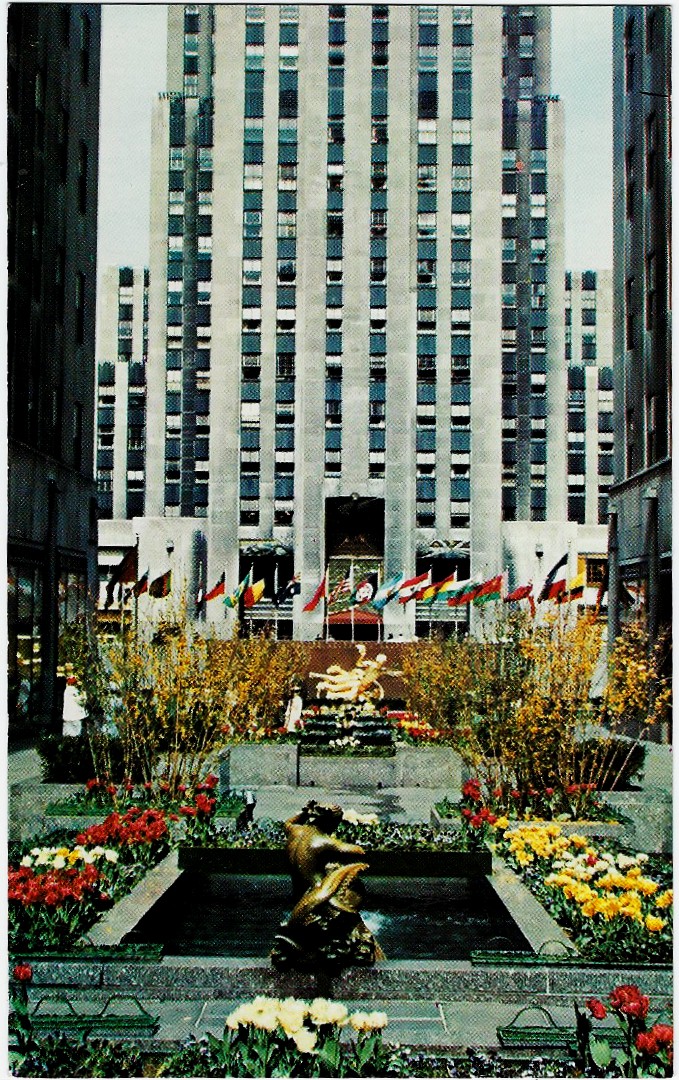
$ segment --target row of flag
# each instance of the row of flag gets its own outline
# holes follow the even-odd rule
[[[568,557],[566,553],[551,569],[537,595],[531,580],[507,593],[507,570],[484,580],[477,576],[459,582],[456,571],[440,581],[432,582],[432,570],[407,579],[405,574],[395,575],[380,584],[378,572],[371,572],[355,586],[353,582],[353,570],[330,590],[328,569],[310,599],[303,607],[304,612],[313,612],[323,599],[329,607],[343,600],[350,606],[369,605],[379,612],[392,600],[405,604],[412,600],[427,604],[443,600],[451,607],[473,603],[478,606],[491,601],[517,602],[527,600],[534,614],[536,601],[570,602],[584,597],[585,576],[582,572],[566,586]],[[169,570],[149,582],[149,569],[137,580],[137,547],[129,550],[115,569],[107,586],[106,609],[112,602],[116,585],[131,584],[124,592],[124,600],[147,593],[153,597],[161,598],[171,594],[173,573]],[[227,592],[225,572],[221,575],[215,585],[207,591],[200,588],[196,602],[198,609],[205,603],[221,597],[226,608],[237,609],[241,603],[247,609],[254,607],[264,594],[266,582],[264,578],[255,581],[252,568],[232,592]],[[296,575],[278,590],[272,598],[277,607],[301,591],[300,578]],[[597,599],[597,607],[602,600],[605,586],[602,582]]]
[[[461,581],[457,580],[457,572],[437,582],[432,581],[432,570],[408,579],[404,574],[396,575],[378,586],[378,573],[371,573],[353,589],[349,578],[345,578],[329,592],[327,571],[309,601],[304,606],[303,611],[313,611],[323,599],[330,606],[347,594],[349,605],[367,604],[380,611],[394,598],[403,604],[413,600],[428,604],[445,599],[450,607],[470,604],[481,605],[491,601],[516,602],[527,599],[534,614],[536,602],[547,601],[568,602],[580,599],[584,596],[585,580],[584,572],[579,574],[566,586],[568,557],[566,553],[550,570],[540,590],[536,594],[532,580],[507,592],[507,570],[484,580],[478,576]],[[601,601],[606,587],[603,582],[598,591],[597,606]]]

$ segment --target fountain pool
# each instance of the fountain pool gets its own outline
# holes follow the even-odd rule
[[[485,876],[430,878],[371,877],[365,883],[365,897],[361,909],[362,918],[379,942],[388,960],[468,960],[471,950],[486,947],[490,939],[503,939],[503,948],[529,952],[531,947]],[[236,874],[185,870],[124,939],[128,942],[162,943],[166,955],[267,958],[277,930],[292,908],[290,877],[282,874]]]

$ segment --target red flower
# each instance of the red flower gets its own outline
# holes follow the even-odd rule
[[[673,1026],[667,1024],[655,1023],[648,1034],[653,1036],[659,1048],[666,1047],[671,1048],[673,1045]]]
[[[466,807],[461,810],[461,812],[462,816],[466,818],[468,821],[472,816],[472,810]]]
[[[658,1051],[659,1045],[652,1030],[648,1032],[640,1032],[637,1036],[635,1043],[636,1048],[644,1054],[650,1056],[655,1055]]]
[[[216,804],[216,799],[207,797],[205,794],[199,794],[196,798],[196,809],[202,813],[210,815],[214,809]]]
[[[20,982],[27,982],[31,980],[33,975],[33,970],[30,964],[24,963],[20,963],[15,966],[13,970],[13,977]]]
[[[187,785],[183,784],[179,784],[178,786],[177,784],[177,789],[178,793],[184,794],[188,789],[187,790]]]
[[[514,789],[512,789],[510,793],[511,797],[517,800],[521,798],[521,794],[518,790]]]
[[[566,794],[570,795],[577,794],[579,790],[579,785],[575,783],[570,783],[572,784],[567,785],[565,789]]]
[[[590,1011],[593,1017],[600,1020],[605,1018],[607,1014],[607,1010],[604,1004],[596,998],[590,998],[585,1003],[586,1006]]]
[[[462,788],[462,792],[463,796],[472,800],[473,801],[481,801],[481,797],[480,782],[476,779],[470,779],[465,782]]]
[[[115,784],[109,784],[106,789],[107,793],[112,796],[115,796],[117,792],[117,788]]]
[[[641,993],[638,987],[632,984],[624,984],[614,989],[610,996],[611,1008],[620,1014],[640,1019],[645,1019],[648,1013],[649,1005],[649,998]]]
[[[187,817],[195,817],[197,812],[195,807],[189,806],[181,806],[180,809],[180,813]]]
[[[492,793],[495,798],[501,798],[503,794],[503,789],[500,787],[496,787],[493,791]]]
[[[556,790],[552,787],[546,787],[545,790],[545,795],[549,798],[551,798],[554,794],[554,790]]]
[[[148,781],[143,784],[144,789],[148,790],[148,791],[152,790],[153,786],[152,782]]]
[[[598,860],[596,856],[592,854],[587,856],[586,861],[587,866],[594,866]]]
[[[85,786],[87,791],[91,791],[100,786],[100,782],[96,777],[87,781]]]

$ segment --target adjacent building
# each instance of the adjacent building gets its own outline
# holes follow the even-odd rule
[[[250,572],[266,581],[265,596],[252,611],[256,625],[274,624],[277,635],[313,638],[323,634],[357,632],[345,603],[302,611],[327,570],[330,593],[349,577],[431,571],[435,580],[451,574],[491,576],[508,566],[512,580],[541,574],[562,554],[569,507],[568,374],[564,323],[563,106],[550,92],[550,8],[538,6],[247,5],[171,5],[168,9],[168,84],[155,109],[153,127],[143,518],[130,510],[130,464],[124,483],[112,476],[110,539],[105,562],[138,542],[138,566],[153,576],[171,568],[191,600],[225,577],[228,593]],[[360,632],[398,636],[429,632],[431,622],[466,626],[468,609],[391,604]],[[583,534],[575,512],[568,533],[574,555],[605,550],[597,513]],[[276,608],[271,598],[296,573],[302,592]],[[230,627],[231,615],[216,601],[202,606],[201,616]]]
[[[58,637],[65,623],[85,609],[87,593],[96,583],[97,517],[93,477],[94,325],[96,285],[97,187],[99,95],[100,6],[92,4],[47,4],[15,3],[8,8],[8,552],[8,685],[10,738],[19,740],[39,728],[61,722],[61,705],[57,675]]]
[[[614,310],[615,484],[610,490],[609,556],[609,631],[614,636],[630,602],[646,610],[652,633],[671,620],[672,589],[671,520],[671,94],[671,9],[667,6],[616,6],[614,14]]]
[[[612,278],[611,271],[567,271],[565,277],[565,355],[568,373],[568,521],[606,526],[608,519],[608,494],[613,478],[613,456],[614,442],[613,419],[612,320]]]

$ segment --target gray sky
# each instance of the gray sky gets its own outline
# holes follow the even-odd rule
[[[99,196],[99,267],[110,265],[145,265],[148,260],[150,141],[152,100],[165,88],[166,43],[166,5],[153,3],[143,5],[103,4]],[[611,214],[612,161],[611,46],[612,7],[587,4],[576,7],[557,5],[552,10],[552,91],[563,99],[565,112],[566,236],[566,267],[574,269],[601,269],[612,265],[612,225]]]

